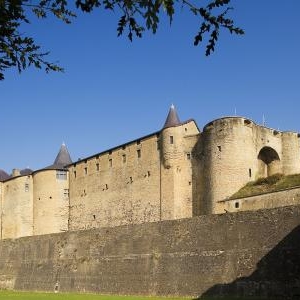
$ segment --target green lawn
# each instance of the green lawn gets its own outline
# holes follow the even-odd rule
[[[58,293],[56,294],[52,293],[22,292],[4,291],[0,291],[0,299],[3,300],[163,300],[192,300],[192,298],[174,297],[156,297],[134,296],[120,296],[106,295],[84,294],[78,294]],[[223,300],[254,300],[259,298],[244,298],[242,299],[226,297],[227,298],[221,298]],[[220,298],[205,298],[205,300],[215,300]]]
[[[155,297],[130,296],[115,296],[105,295],[83,294],[79,294],[57,293],[58,294],[50,293],[42,293],[22,292],[4,291],[0,291],[0,299],[7,300],[156,300],[161,299],[174,300],[178,300],[182,299],[187,300],[190,298],[175,298],[167,297],[169,298]]]

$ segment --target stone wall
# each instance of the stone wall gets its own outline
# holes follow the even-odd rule
[[[268,209],[276,207],[281,207],[291,205],[300,205],[300,187],[295,187],[297,188],[293,188],[276,192],[262,194],[260,195],[242,198],[224,200],[219,202],[217,213],[234,212],[243,211],[264,209]]]
[[[299,275],[300,251],[300,205],[275,209],[219,215],[204,216],[186,219],[90,230],[29,237],[12,240],[5,240],[0,243],[0,287],[19,290],[62,291],[125,294],[166,295],[184,295],[198,297],[205,295],[250,295],[266,296],[270,299],[285,299],[289,298],[299,299],[300,291]]]
[[[165,129],[160,133],[156,133],[74,163],[69,167],[70,181],[70,230],[117,226],[127,224],[135,224],[188,217],[192,217],[192,185],[198,182],[192,180],[191,161],[191,152],[197,140],[199,131],[194,121],[189,121],[178,126]]]

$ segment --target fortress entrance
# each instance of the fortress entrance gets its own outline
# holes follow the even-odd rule
[[[258,155],[258,176],[261,177],[267,177],[273,175],[277,173],[281,173],[281,166],[280,159],[278,154],[273,148],[269,147],[263,147],[260,151]]]

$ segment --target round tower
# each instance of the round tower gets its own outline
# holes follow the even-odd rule
[[[34,184],[34,235],[46,234],[51,233],[64,231],[68,230],[68,220],[69,198],[69,188],[68,171],[65,167],[72,162],[66,146],[63,144],[53,164],[43,169],[34,172],[33,176]]]
[[[293,132],[283,132],[282,135],[282,163],[283,171],[284,175],[296,174],[300,173],[300,146],[299,141],[298,134]]]
[[[252,121],[241,117],[225,117],[227,118],[218,119],[208,124],[204,127],[201,139],[201,146],[199,150],[200,166],[201,170],[200,183],[202,187],[203,195],[201,195],[201,214],[222,213],[217,201],[223,200],[230,197],[248,182],[254,179],[254,174],[256,174],[256,149],[253,140],[253,133],[255,125]]]
[[[183,139],[182,129],[179,125],[181,124],[175,108],[173,104],[170,109],[165,123],[161,132],[161,142],[162,158],[164,167],[168,169],[174,165],[174,161],[182,155],[183,149],[183,144],[182,137]]]

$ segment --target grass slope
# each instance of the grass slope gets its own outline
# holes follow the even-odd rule
[[[236,193],[229,198],[234,199],[258,195],[271,192],[274,192],[294,187],[300,186],[300,174],[284,176],[281,174],[276,174],[266,178],[260,178],[254,182],[250,182]]]

